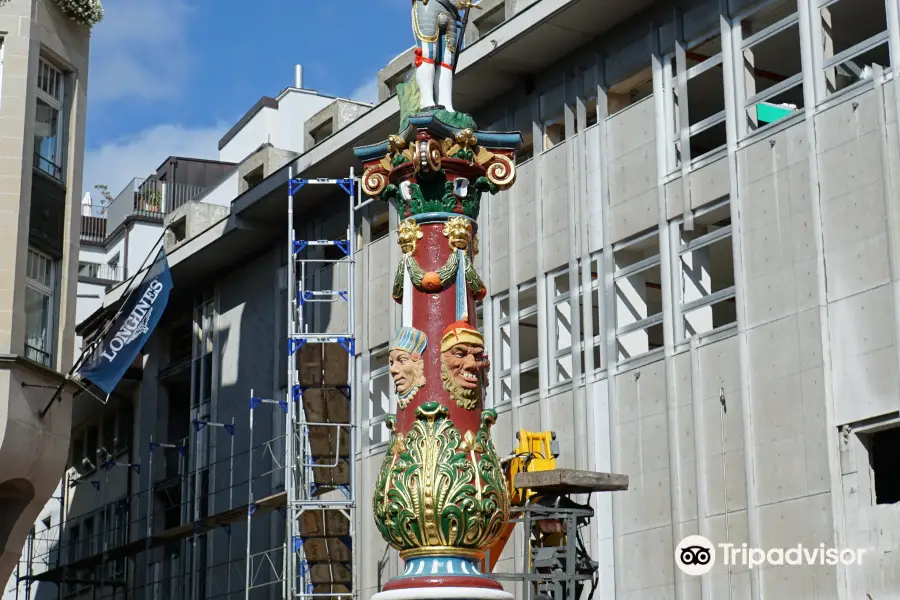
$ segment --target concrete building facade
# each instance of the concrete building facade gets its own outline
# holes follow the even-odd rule
[[[516,430],[554,430],[560,445],[559,466],[629,474],[629,491],[595,497],[588,548],[599,565],[597,597],[626,599],[763,598],[892,598],[900,594],[898,444],[900,437],[900,307],[896,188],[900,164],[900,98],[893,58],[900,46],[897,0],[657,1],[540,0],[527,5],[504,3],[504,17],[462,52],[455,88],[455,107],[472,113],[483,129],[523,131],[516,186],[483,202],[477,267],[490,291],[478,310],[493,363],[488,403],[500,412],[493,439],[501,455],[512,451]],[[246,511],[249,486],[257,499],[284,489],[283,471],[245,475],[257,449],[277,450],[284,421],[278,415],[255,421],[250,440],[248,397],[284,398],[286,345],[285,216],[288,176],[345,177],[354,162],[352,147],[384,140],[398,128],[398,102],[390,97],[238,193],[220,219],[175,242],[169,257],[176,287],[163,321],[146,348],[141,380],[123,383],[118,405],[100,419],[135,419],[128,433],[142,474],[115,468],[102,503],[87,485],[75,488],[63,540],[79,543],[98,506],[122,506],[131,525],[112,547],[146,548],[146,534],[171,541],[122,555],[122,585],[101,585],[108,598],[130,588],[137,598],[169,586],[167,598],[243,595],[246,547],[252,555],[284,543],[284,525],[274,510],[248,541],[244,519],[195,532],[207,516]],[[355,290],[358,506],[352,565],[360,598],[369,599],[402,565],[375,529],[369,498],[386,449],[385,415],[396,409],[387,369],[387,344],[400,318],[388,295],[399,253],[394,209],[375,202],[358,211]],[[715,568],[708,576],[688,577],[674,566],[674,547],[690,533],[721,543],[763,548],[865,548],[862,564]],[[294,226],[300,239],[340,238],[349,217],[343,195],[318,188],[302,191]],[[317,314],[319,327],[341,330],[344,308],[338,303]],[[88,545],[70,558],[70,570],[98,568]],[[509,545],[498,570],[520,573],[526,566]],[[102,301],[111,310],[126,290],[118,285]],[[322,286],[341,286],[335,273],[318,273]],[[197,422],[234,423],[234,431],[195,426]],[[150,436],[175,450],[147,450]],[[252,593],[277,598],[276,585]],[[404,69],[393,64],[382,83]]]
[[[11,0],[0,5],[0,50],[3,59],[0,74],[0,154],[3,160],[0,187],[0,281],[0,580],[5,581],[14,569],[30,528],[53,492],[67,459],[71,424],[71,390],[63,390],[62,403],[41,418],[40,414],[72,362],[78,256],[79,214],[90,35],[89,27],[69,19],[53,0]]]

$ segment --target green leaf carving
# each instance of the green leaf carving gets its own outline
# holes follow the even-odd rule
[[[450,411],[443,405],[433,401],[423,403],[416,411],[416,421],[406,435],[396,430],[396,419],[392,414],[386,418],[386,425],[392,433],[389,448],[376,482],[373,503],[376,526],[386,541],[400,551],[432,546],[449,546],[463,549],[484,550],[499,537],[509,516],[509,496],[499,459],[490,436],[490,428],[496,421],[496,411],[483,410],[478,431],[461,432],[448,417]]]

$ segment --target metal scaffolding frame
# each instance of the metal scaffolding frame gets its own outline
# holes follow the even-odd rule
[[[355,352],[354,277],[356,235],[355,214],[363,205],[360,189],[352,168],[347,179],[296,179],[292,168],[289,172],[287,218],[288,225],[287,296],[287,385],[284,400],[261,398],[250,392],[250,445],[254,434],[254,412],[264,406],[277,406],[284,412],[284,434],[264,444],[273,468],[266,472],[249,473],[245,598],[251,598],[251,590],[281,584],[283,598],[356,598],[357,592],[356,574],[353,565],[353,541],[356,519],[356,454],[357,432],[354,381]],[[308,185],[338,186],[349,196],[347,239],[299,240],[294,225],[296,193]],[[284,543],[264,552],[251,553],[251,530],[254,517],[271,496],[256,498],[253,482],[281,470],[284,474]],[[346,322],[335,328],[323,316],[327,305],[346,305]],[[329,275],[336,280],[341,273],[347,285],[327,286],[321,283]]]

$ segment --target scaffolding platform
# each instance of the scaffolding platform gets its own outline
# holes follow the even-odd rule
[[[193,523],[188,523],[164,530],[148,538],[139,539],[113,548],[43,572],[28,578],[34,581],[81,583],[97,583],[97,581],[68,577],[64,574],[97,568],[105,562],[132,557],[142,552],[170,544],[177,541],[185,540],[195,535],[201,535],[224,525],[229,525],[245,520],[251,507],[246,504],[212,515]],[[280,492],[257,501],[253,506],[254,514],[264,514],[285,506],[287,497],[286,492]],[[117,585],[111,581],[106,580],[105,585]]]
[[[627,475],[570,469],[553,469],[545,471],[525,472],[517,473],[513,485],[519,489],[529,489],[542,495],[559,495],[559,496],[611,491],[623,491],[628,489],[629,479]]]
[[[253,556],[247,547],[246,590],[281,584],[284,598],[356,598],[353,541],[356,515],[355,468],[356,436],[354,386],[355,337],[354,312],[354,278],[355,210],[361,206],[361,189],[351,170],[349,179],[290,179],[288,196],[287,327],[287,397],[284,401],[253,399],[251,390],[251,441],[253,434],[253,411],[263,404],[277,404],[285,413],[285,456],[286,518],[285,545]],[[334,185],[349,196],[348,226],[345,239],[298,239],[294,226],[294,195],[308,185]],[[256,577],[261,565],[269,569],[264,582]],[[251,483],[249,503],[253,503],[253,487]]]

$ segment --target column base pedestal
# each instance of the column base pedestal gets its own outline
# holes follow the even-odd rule
[[[374,595],[371,600],[514,600],[513,595],[503,590],[500,582],[480,572],[477,560],[454,556],[429,556],[411,558],[406,563],[403,574],[393,579],[386,584],[383,591]]]

